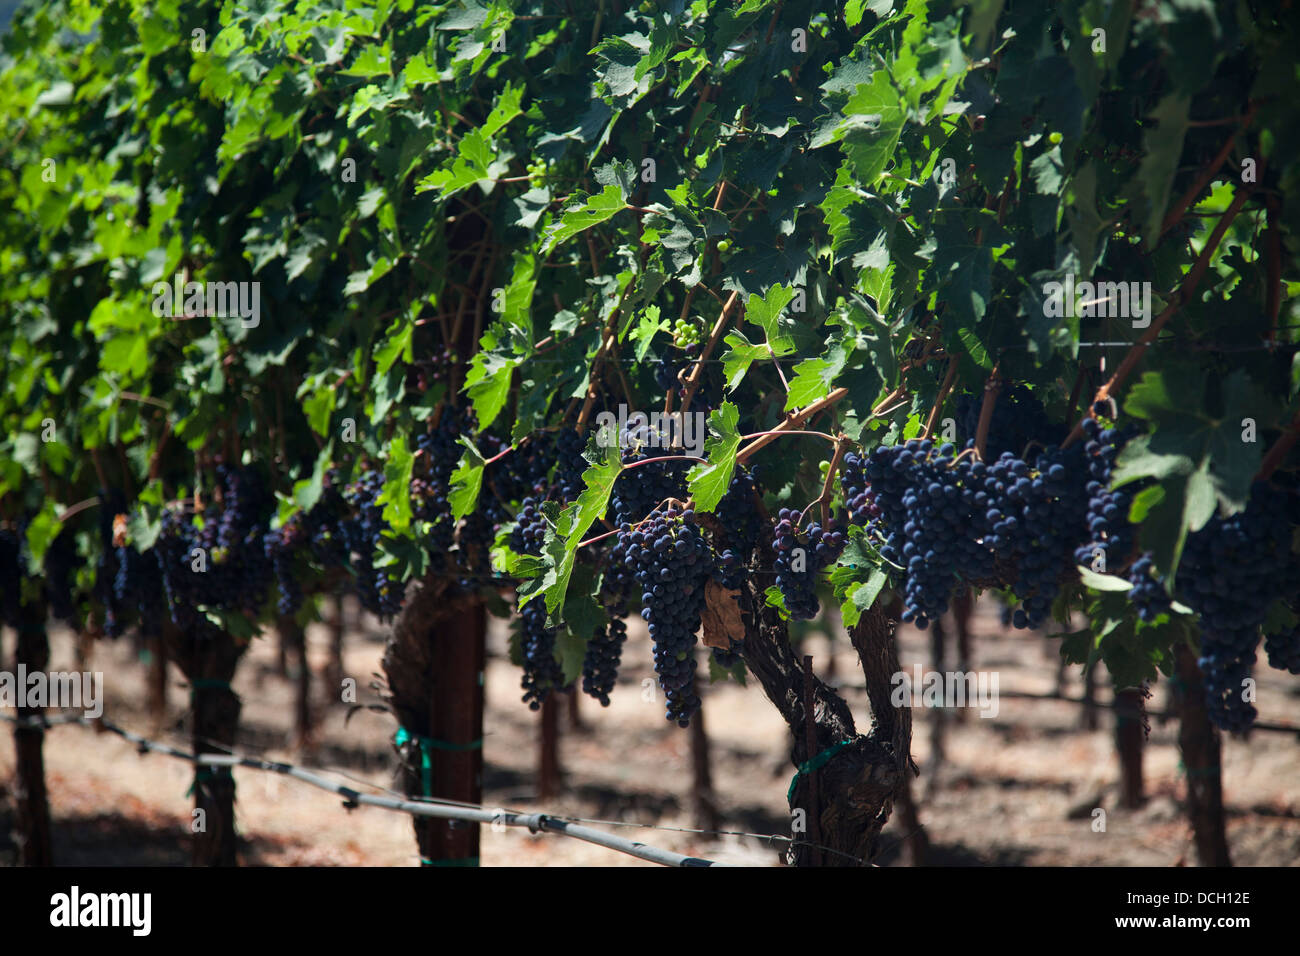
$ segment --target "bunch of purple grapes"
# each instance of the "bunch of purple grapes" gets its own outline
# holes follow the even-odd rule
[[[1257,714],[1254,705],[1243,699],[1242,684],[1250,676],[1268,607],[1276,596],[1296,583],[1296,561],[1291,552],[1291,517],[1296,506],[1294,495],[1257,481],[1244,511],[1230,516],[1215,515],[1204,527],[1188,536],[1177,581],[1179,598],[1199,615],[1201,624],[1201,655],[1198,662],[1204,676],[1210,720],[1226,731],[1243,731],[1253,723]]]
[[[621,553],[641,589],[642,613],[654,644],[654,664],[667,701],[666,717],[685,727],[701,704],[694,687],[694,674],[697,664],[693,653],[705,600],[705,586],[713,571],[713,553],[696,523],[694,511],[670,508],[656,510],[638,528],[624,522],[618,534]]]
[[[815,618],[820,608],[815,588],[821,571],[838,560],[847,542],[845,532],[839,528],[825,527],[814,521],[804,532],[795,527],[800,514],[792,509],[783,508],[779,511],[772,544],[775,555],[776,584],[782,595],[787,612],[793,620],[806,620]]]

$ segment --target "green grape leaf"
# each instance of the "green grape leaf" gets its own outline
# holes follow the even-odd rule
[[[740,331],[733,331],[725,336],[723,340],[731,348],[722,356],[723,372],[729,392],[739,387],[750,367],[756,361],[765,361],[771,352],[767,345],[751,343]]]
[[[601,193],[585,198],[579,197],[567,207],[557,220],[546,231],[546,236],[540,251],[545,254],[582,232],[609,219],[627,207],[626,196],[622,188],[616,184],[609,184]]]
[[[382,515],[396,534],[404,534],[409,530],[412,518],[410,496],[410,484],[413,468],[414,456],[408,447],[405,435],[397,434],[387,448],[388,456],[384,466],[385,483],[378,499],[383,505]]]
[[[462,455],[452,475],[448,501],[452,508],[453,524],[476,509],[482,483],[485,464],[485,460],[480,452],[468,438],[462,436],[460,441],[466,450]]]
[[[1095,590],[1106,591],[1126,592],[1132,589],[1132,584],[1125,579],[1112,575],[1095,572],[1084,566],[1080,565],[1076,568],[1084,585]]]
[[[687,476],[689,491],[694,501],[695,510],[702,512],[712,512],[727,492],[732,479],[741,438],[737,428],[739,414],[736,405],[724,401],[720,407],[712,412],[708,420],[711,435],[705,444],[705,454],[708,464],[697,464],[691,468]]]

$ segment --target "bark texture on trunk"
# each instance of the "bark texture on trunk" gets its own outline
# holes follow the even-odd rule
[[[862,666],[873,716],[871,731],[859,734],[847,703],[817,677],[811,675],[812,714],[804,704],[804,668],[790,645],[787,626],[774,608],[766,606],[762,587],[751,581],[742,594],[747,619],[743,655],[747,666],[793,733],[792,760],[797,769],[818,757],[818,803],[811,804],[810,773],[799,774],[790,802],[792,811],[803,810],[809,816],[816,814],[822,846],[814,856],[804,834],[796,833],[787,860],[795,865],[811,865],[817,857],[827,866],[865,866],[877,850],[877,840],[912,765],[910,760],[911,714],[907,706],[896,707],[891,703],[892,677],[899,669],[894,633],[897,622],[878,601],[849,632]],[[810,719],[813,725],[812,741],[818,753],[810,753],[806,728]]]
[[[1221,776],[1221,747],[1219,731],[1210,723],[1205,701],[1203,678],[1193,652],[1181,644],[1176,650],[1176,663],[1181,695],[1179,745],[1187,783],[1186,809],[1192,829],[1198,862],[1202,866],[1224,867],[1231,866],[1227,840]]]

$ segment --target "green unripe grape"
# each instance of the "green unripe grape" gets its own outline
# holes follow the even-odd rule
[[[1054,145],[1060,144],[1063,139],[1063,135],[1058,132],[1052,132],[1048,138],[1050,143]]]
[[[718,241],[716,247],[719,252],[727,252],[731,246],[730,240],[723,238]]]

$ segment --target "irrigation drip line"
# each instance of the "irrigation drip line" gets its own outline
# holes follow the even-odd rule
[[[544,813],[527,813],[408,800],[362,793],[290,764],[233,754],[195,754],[137,735],[106,720],[59,715],[49,718],[22,718],[0,715],[1,719],[23,726],[42,727],[70,724],[93,726],[113,733],[135,744],[140,753],[153,752],[185,760],[200,766],[256,769],[289,776],[344,798],[343,806],[349,810],[364,805],[421,816],[475,823],[524,828],[534,833],[543,832],[557,833],[666,866],[681,867],[725,867],[731,864],[683,855],[570,822],[561,816]]]

